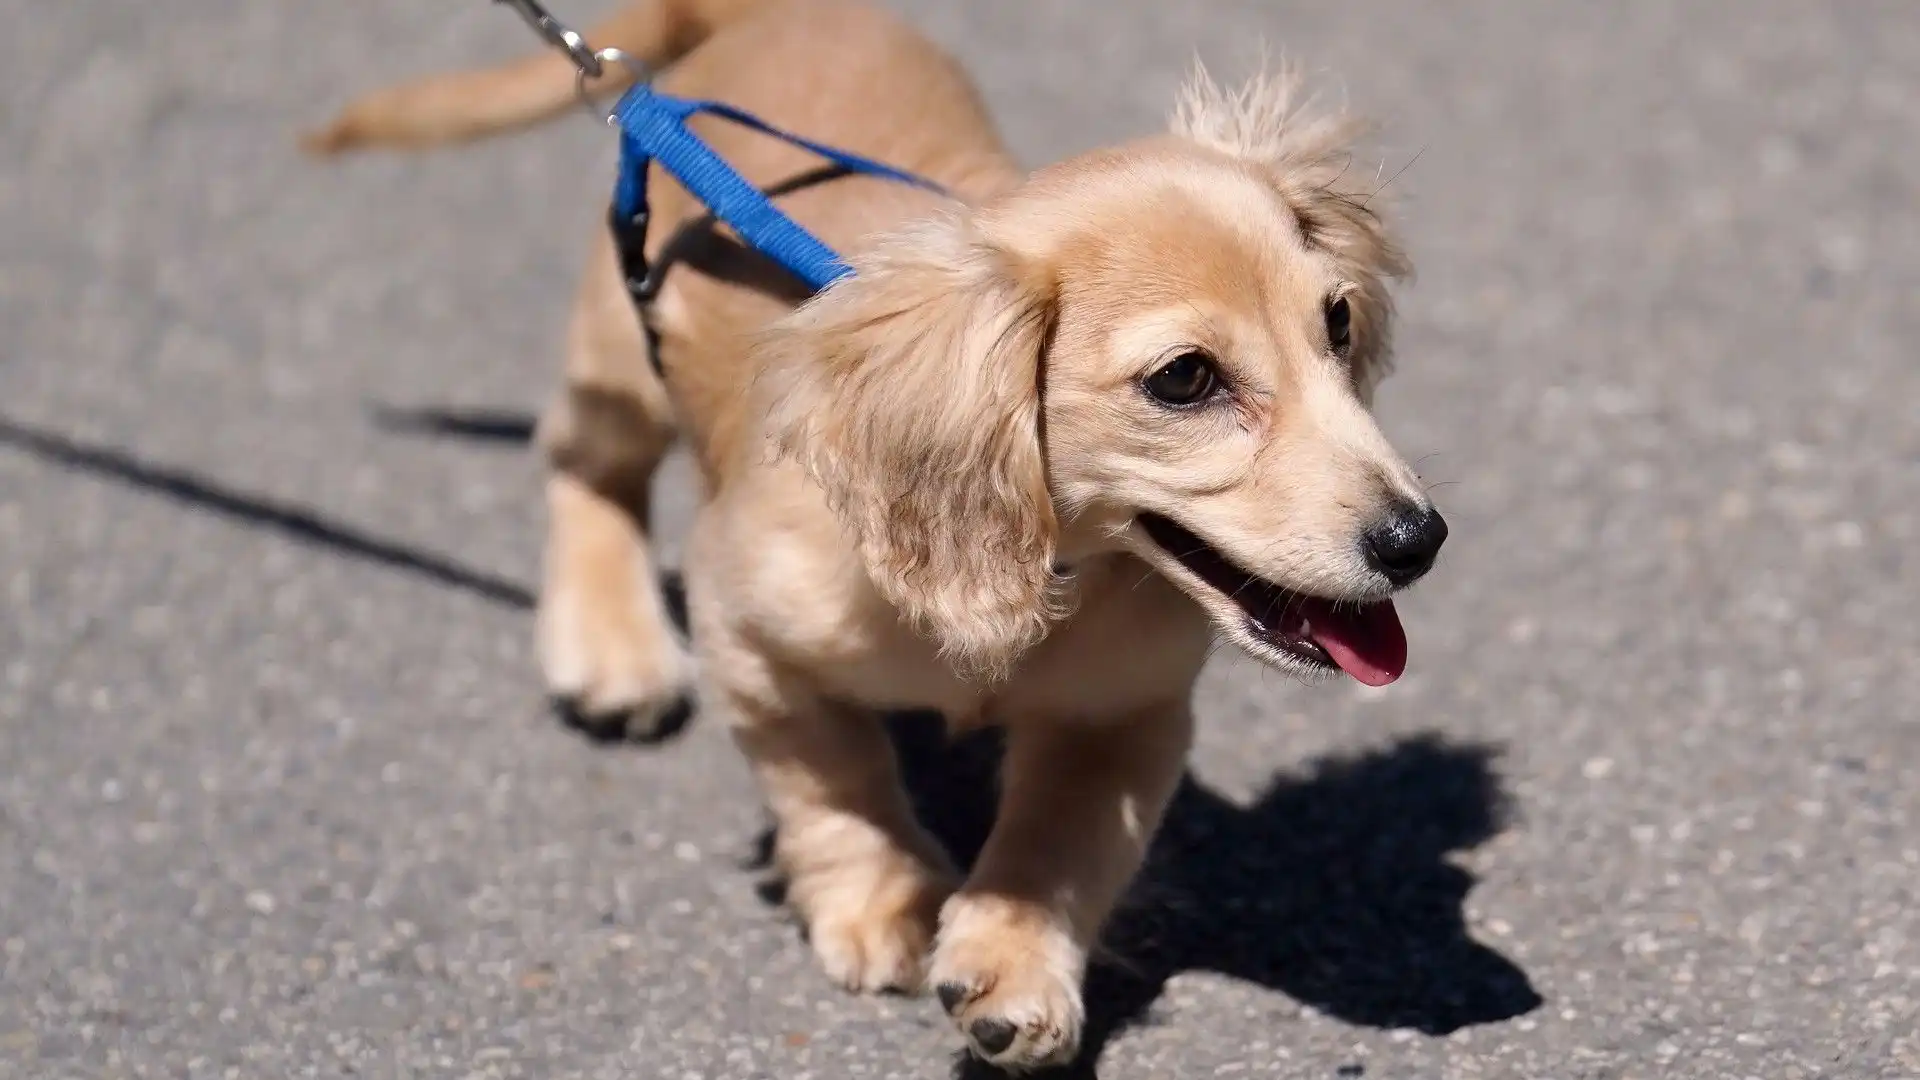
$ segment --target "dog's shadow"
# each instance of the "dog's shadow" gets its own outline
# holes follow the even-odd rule
[[[1421,735],[1352,757],[1319,760],[1299,775],[1278,774],[1249,805],[1237,805],[1189,774],[1182,782],[1137,882],[1106,931],[1086,985],[1088,1024],[1078,1062],[1049,1076],[1093,1078],[1104,1046],[1117,1032],[1152,1020],[1151,1011],[1171,976],[1185,971],[1210,971],[1270,988],[1350,1024],[1440,1034],[1529,1012],[1542,1003],[1522,969],[1468,933],[1461,907],[1474,879],[1447,858],[1488,840],[1501,829],[1508,808],[1490,748]],[[893,722],[902,765],[924,819],[963,863],[976,856],[991,826],[999,747],[991,733],[948,744],[936,717],[900,717]],[[982,1080],[1002,1074],[962,1053],[953,1067],[957,1079]]]

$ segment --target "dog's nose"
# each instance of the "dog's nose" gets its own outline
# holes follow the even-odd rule
[[[1396,586],[1409,585],[1425,575],[1432,566],[1448,534],[1448,527],[1440,514],[1430,506],[1421,507],[1407,502],[1397,502],[1387,516],[1364,534],[1364,545],[1369,564]]]

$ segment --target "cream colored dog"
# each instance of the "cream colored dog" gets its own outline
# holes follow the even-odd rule
[[[730,725],[778,819],[778,856],[815,952],[833,980],[857,990],[933,988],[979,1056],[1018,1069],[1071,1058],[1079,1043],[1086,955],[1140,861],[1184,766],[1192,727],[1189,693],[1216,633],[1287,672],[1343,671],[1371,685],[1399,676],[1407,646],[1388,596],[1429,569],[1446,528],[1367,408],[1388,357],[1389,279],[1408,268],[1365,199],[1345,192],[1353,124],[1300,113],[1283,78],[1225,94],[1201,76],[1182,100],[1171,133],[1076,157],[1026,176],[1007,155],[964,74],[938,49],[880,10],[832,0],[645,0],[588,33],[660,67],[663,92],[722,99],[785,128],[932,177],[962,201],[876,179],[840,178],[803,186],[780,203],[858,270],[812,300],[717,231],[698,228],[646,317],[659,336],[665,379],[655,377],[608,239],[598,236],[573,317],[565,391],[543,421],[551,521],[538,641],[548,683],[583,712],[649,724],[689,691],[696,671],[670,625],[645,536],[649,478],[679,434],[690,439],[706,484],[685,567],[702,705]],[[315,151],[449,141],[535,121],[572,105],[572,68],[556,53],[486,72],[440,77],[367,97],[309,140]],[[1008,745],[998,822],[965,879],[913,817],[877,713],[905,705],[938,707],[955,726],[1004,725]],[[819,165],[797,150],[723,123],[701,132],[754,183],[775,186]],[[656,170],[651,255],[704,210]]]

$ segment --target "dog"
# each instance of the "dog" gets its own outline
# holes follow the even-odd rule
[[[1357,121],[1302,105],[1294,79],[1266,76],[1228,92],[1198,70],[1165,132],[1025,172],[1016,166],[958,64],[898,19],[851,0],[640,0],[586,34],[655,68],[663,93],[721,99],[779,126],[932,178],[951,196],[864,176],[791,183],[818,163],[794,148],[724,123],[693,126],[755,185],[789,185],[781,207],[848,259],[855,272],[811,297],[702,218],[704,210],[656,167],[650,257],[684,248],[641,323],[607,237],[596,238],[572,313],[563,390],[540,422],[550,523],[536,634],[547,685],[582,713],[647,728],[694,690],[745,752],[777,823],[777,859],[819,962],[834,981],[856,991],[931,989],[978,1057],[1013,1070],[1070,1060],[1079,1048],[1087,954],[1140,862],[1182,772],[1192,736],[1191,687],[1218,638],[1285,672],[1389,683],[1404,669],[1407,643],[1390,598],[1431,568],[1448,531],[1416,475],[1371,418],[1372,392],[1389,367],[1393,282],[1411,269],[1380,213],[1350,182]],[[568,58],[546,53],[493,70],[431,77],[359,99],[306,141],[314,153],[445,144],[527,125],[573,108],[577,86]],[[900,707],[937,708],[955,730],[995,724],[1007,738],[997,822],[965,877],[912,813],[878,715]],[[665,454],[684,437],[705,487],[683,566],[695,662],[671,625],[647,539],[648,482]],[[588,91],[611,95],[627,77],[619,71]]]

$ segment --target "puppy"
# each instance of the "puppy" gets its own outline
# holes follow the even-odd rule
[[[648,727],[698,684],[703,707],[730,727],[778,820],[778,857],[813,948],[832,980],[857,991],[932,989],[979,1057],[1015,1069],[1060,1062],[1078,1050],[1086,956],[1149,843],[1190,747],[1190,691],[1216,634],[1283,671],[1389,683],[1405,666],[1406,642],[1389,597],[1428,571],[1447,533],[1443,520],[1369,414],[1371,392],[1388,367],[1391,280],[1409,268],[1372,206],[1346,189],[1353,123],[1302,111],[1290,80],[1262,80],[1229,94],[1199,75],[1180,101],[1171,132],[1068,159],[1027,176],[1009,157],[968,80],[949,57],[886,13],[842,0],[643,0],[587,34],[658,68],[663,93],[722,99],[788,129],[931,177],[957,199],[867,177],[793,183],[819,164],[793,148],[720,122],[695,127],[754,184],[794,188],[780,204],[857,269],[812,299],[700,217],[705,211],[656,168],[651,256],[675,258],[646,317],[660,344],[657,376],[606,236],[597,236],[573,313],[564,388],[542,422],[550,527],[537,636],[548,685],[583,713]],[[543,54],[498,70],[430,79],[365,98],[308,140],[314,151],[442,143],[534,122],[573,105],[573,73],[564,56]],[[997,824],[965,878],[910,812],[878,713],[930,705],[957,727],[1003,725],[1008,739]],[[649,478],[679,437],[695,452],[706,488],[684,566],[697,668],[671,629],[646,536]]]

